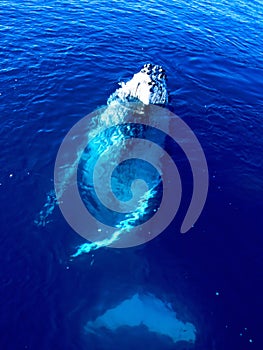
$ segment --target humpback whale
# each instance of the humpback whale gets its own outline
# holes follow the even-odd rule
[[[122,142],[125,138],[123,127],[117,126],[132,121],[135,115],[137,123],[145,123],[145,117],[149,118],[153,112],[148,107],[155,105],[164,107],[168,102],[167,79],[164,67],[149,63],[144,65],[129,81],[119,83],[120,87],[108,98],[106,107],[92,119],[92,124],[87,138],[95,140],[94,148],[90,145],[89,154],[83,156],[83,161],[80,168],[83,176],[79,185],[84,203],[92,210],[89,203],[91,194],[85,190],[96,185],[96,192],[100,200],[97,205],[95,211],[100,223],[98,228],[101,232],[101,223],[108,215],[103,212],[103,205],[112,210],[125,214],[115,227],[114,232],[101,239],[97,233],[98,239],[94,240],[90,239],[91,243],[83,243],[72,257],[76,257],[80,255],[102,247],[117,244],[121,237],[128,236],[128,232],[134,228],[149,212],[148,205],[157,195],[157,189],[160,184],[161,177],[141,166],[141,174],[137,173],[134,166],[128,163],[124,166],[118,166],[127,156],[131,156],[134,151],[139,159],[144,159],[146,152],[148,156],[147,161],[154,165],[156,158],[156,154],[151,143],[141,148],[140,155],[138,147],[131,144],[127,146]],[[150,185],[149,189],[141,182],[136,181],[136,185],[130,192],[132,197],[128,200],[121,197],[127,195],[127,179],[135,178],[147,178]],[[95,161],[91,154],[101,157],[103,173],[91,174]],[[114,124],[114,134],[101,139],[97,135],[102,135],[101,130],[108,128]],[[117,203],[111,194],[111,187],[114,183],[119,197]],[[144,127],[136,125],[136,134],[143,137]],[[158,145],[162,146],[165,140],[165,135],[161,133],[158,137]],[[111,184],[106,179],[111,178],[111,168],[116,165]],[[156,119],[158,115],[162,115],[163,111],[159,109],[154,111]],[[115,151],[107,152],[107,150],[116,147]],[[101,155],[96,148],[99,143]],[[145,116],[145,106],[148,110]],[[168,123],[168,119],[163,122]],[[116,202],[116,207],[112,205]]]

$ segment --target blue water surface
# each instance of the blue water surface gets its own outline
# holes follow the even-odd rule
[[[50,0],[12,1],[0,1],[0,131],[1,151],[0,190],[1,197],[0,294],[0,349],[100,349],[182,349],[189,345],[182,343],[177,344],[142,327],[126,327],[114,332],[106,330],[91,335],[85,331],[85,324],[136,293],[149,293],[170,303],[180,319],[193,323],[197,329],[197,339],[190,349],[205,350],[262,349],[263,275],[263,214],[262,124],[263,100],[263,5],[261,0],[207,1],[203,0],[97,1],[72,0],[54,1]],[[119,81],[129,79],[148,61],[166,67],[170,97],[169,109],[178,115],[192,128],[202,145],[208,162],[210,181],[208,197],[203,213],[191,231],[184,235],[179,232],[184,213],[182,209],[168,228],[155,239],[144,245],[127,249],[102,248],[71,260],[78,245],[86,242],[67,225],[58,207],[49,217],[45,226],[38,226],[35,221],[47,200],[47,195],[53,188],[53,174],[56,155],[64,136],[76,122],[99,106],[104,105]]]

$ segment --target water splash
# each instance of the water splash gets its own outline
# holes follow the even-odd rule
[[[47,193],[47,197],[46,202],[34,221],[35,224],[39,227],[44,227],[52,221],[52,220],[48,218],[53,214],[54,210],[58,204],[56,195],[54,190],[52,190]]]

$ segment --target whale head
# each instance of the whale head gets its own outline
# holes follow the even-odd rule
[[[139,72],[135,74],[130,80],[125,83],[123,82],[120,83],[121,87],[116,92],[118,97],[123,100],[132,99],[134,98],[139,100],[146,105],[152,104],[163,105],[168,104],[167,79],[164,68],[162,66],[149,63],[143,66]]]

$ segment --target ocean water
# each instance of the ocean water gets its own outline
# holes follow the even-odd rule
[[[261,1],[234,0],[230,3],[226,1],[97,1],[0,1],[0,133],[1,149],[0,192],[1,196],[0,295],[0,349],[145,349],[192,349],[203,350],[262,349],[263,241],[262,233],[263,221],[262,135],[263,89],[263,5]],[[146,244],[126,249],[101,248],[73,258],[79,246],[86,243],[66,222],[57,206],[52,209],[54,184],[54,166],[57,152],[65,135],[76,122],[107,102],[119,82],[131,78],[147,61],[163,65],[167,72],[170,101],[167,107],[189,125],[199,139],[206,156],[209,172],[209,193],[203,212],[194,227],[183,236],[180,231],[184,207],[162,234]],[[167,329],[176,326],[176,317],[182,322],[188,322],[196,328],[195,342],[173,342]],[[38,224],[40,214],[51,209],[42,226]],[[135,298],[138,294],[148,302],[147,307]],[[129,305],[126,316],[121,315],[122,305]],[[107,310],[117,318],[115,325],[111,315],[109,322]],[[86,328],[92,324],[95,329],[90,333]],[[131,310],[139,309],[136,317]],[[105,326],[96,329],[98,322]],[[155,317],[157,325],[150,323]],[[122,321],[123,327],[115,326]]]

